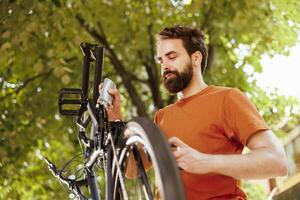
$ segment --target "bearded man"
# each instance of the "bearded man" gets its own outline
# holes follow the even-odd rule
[[[282,145],[259,114],[256,108],[250,101],[239,89],[209,85],[204,82],[203,77],[207,63],[207,50],[203,33],[200,29],[183,26],[165,27],[158,35],[157,42],[157,60],[160,64],[164,87],[172,95],[177,94],[178,98],[177,102],[157,111],[155,117],[155,122],[169,139],[169,142],[177,147],[173,153],[180,168],[186,194],[187,200],[234,200],[244,200],[248,198],[245,193],[240,187],[240,179],[262,179],[286,175],[288,171],[287,160]],[[113,105],[108,110],[110,120],[121,120],[120,103],[120,95],[117,89],[110,92],[114,97]],[[242,154],[244,147],[249,147],[250,153]]]

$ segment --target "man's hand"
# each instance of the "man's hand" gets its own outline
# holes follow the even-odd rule
[[[176,146],[176,150],[172,153],[175,157],[178,166],[187,172],[191,173],[200,174],[204,174],[212,172],[211,167],[213,166],[210,166],[209,162],[213,155],[205,154],[198,151],[190,147],[186,144],[176,137],[173,137],[169,139],[169,143],[172,145]]]
[[[169,139],[170,144],[177,146],[177,150],[173,153],[176,159],[178,166],[188,172],[197,174],[216,173],[233,177],[237,179],[261,179],[272,178],[278,176],[286,176],[288,172],[288,166],[287,161],[283,147],[280,142],[270,130],[263,130],[257,132],[250,137],[247,146],[251,151],[246,154],[208,154],[202,153],[190,147],[177,138],[173,137]]]
[[[119,89],[111,89],[107,92],[113,97],[112,105],[106,108],[109,119],[109,121],[123,120],[122,119],[121,107],[121,103],[120,92],[117,90]],[[103,84],[101,83],[99,86],[99,90],[101,90]]]

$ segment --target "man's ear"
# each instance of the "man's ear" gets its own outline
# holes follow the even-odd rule
[[[192,59],[193,67],[199,67],[197,66],[201,67],[202,55],[200,51],[194,51],[196,52],[192,53],[191,57]]]

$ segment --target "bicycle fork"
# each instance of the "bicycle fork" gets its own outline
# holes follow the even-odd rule
[[[101,200],[101,199],[97,185],[97,181],[95,173],[94,166],[89,167],[91,168],[85,167],[84,172],[89,186],[90,192],[92,199],[93,200]],[[91,151],[87,148],[85,154],[86,159],[87,157],[88,159],[91,154]]]

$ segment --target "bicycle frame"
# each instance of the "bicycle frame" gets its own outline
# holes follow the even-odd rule
[[[101,81],[103,60],[104,52],[104,48],[98,45],[94,45],[86,43],[82,43],[80,46],[83,54],[82,75],[82,89],[67,88],[63,88],[60,92],[58,104],[60,114],[65,115],[73,115],[77,116],[76,124],[79,126],[79,138],[85,147],[84,154],[85,165],[84,169],[85,179],[79,181],[70,179],[63,176],[52,162],[45,158],[49,169],[55,177],[59,179],[63,183],[68,186],[71,191],[81,200],[88,200],[82,193],[80,189],[80,185],[88,185],[92,200],[101,200],[97,185],[94,167],[99,157],[104,157],[105,147],[109,141],[107,137],[109,132],[111,132],[108,125],[108,117],[105,108],[101,105],[96,103],[99,96],[99,90],[98,88]],[[93,84],[93,98],[89,100],[88,96],[90,63],[95,61],[95,68]],[[63,105],[67,104],[76,104],[81,106],[78,110],[69,110],[63,109]],[[75,94],[80,95],[80,100],[72,100],[62,98],[67,94]],[[91,134],[91,139],[86,136],[85,129],[90,123],[92,121]],[[84,115],[86,110],[89,115]],[[111,136],[111,142],[114,142]]]
[[[65,88],[61,89],[58,102],[59,113],[63,115],[72,115],[77,117],[76,123],[79,128],[78,136],[80,145],[82,142],[85,148],[83,152],[84,162],[84,179],[79,180],[66,177],[62,174],[63,170],[58,170],[54,164],[46,158],[45,159],[51,172],[60,182],[64,184],[81,200],[88,200],[81,191],[80,187],[84,185],[88,187],[90,192],[89,199],[96,200],[101,200],[100,192],[97,185],[95,170],[96,164],[105,171],[106,183],[106,195],[105,199],[110,200],[121,197],[125,200],[129,199],[129,194],[126,189],[126,180],[123,162],[130,158],[127,154],[129,149],[136,161],[136,165],[140,179],[140,187],[143,191],[143,193],[147,199],[153,199],[155,195],[155,190],[151,191],[150,183],[140,154],[140,150],[135,142],[144,145],[148,153],[148,159],[153,159],[154,163],[155,173],[161,177],[160,184],[162,190],[163,181],[169,179],[161,176],[170,172],[177,177],[175,183],[179,182],[179,174],[176,175],[175,161],[170,160],[167,164],[163,162],[165,159],[159,155],[160,163],[164,163],[159,166],[158,161],[155,157],[164,152],[165,158],[171,158],[171,152],[166,141],[154,124],[141,119],[136,119],[129,122],[125,127],[122,121],[120,127],[119,133],[115,128],[119,129],[119,126],[115,126],[117,122],[109,122],[106,110],[102,104],[97,102],[99,95],[99,85],[101,81],[102,70],[104,51],[103,47],[86,43],[81,43],[81,49],[83,53],[82,76],[82,89],[72,88]],[[95,69],[93,83],[93,95],[92,100],[88,98],[90,64],[95,61]],[[64,95],[75,94],[80,96],[80,100],[64,98]],[[65,104],[74,105],[80,105],[79,109],[63,109]],[[91,124],[91,134],[88,138],[86,134],[86,128]],[[168,184],[176,187],[181,188],[180,184],[175,185],[170,180]],[[168,194],[173,194],[177,197],[178,191],[171,190]],[[160,145],[155,152],[153,147],[158,141]],[[120,155],[119,149],[124,150],[122,155]],[[166,191],[161,191],[162,196],[166,194]],[[166,169],[165,173],[161,173],[162,169]],[[183,196],[182,190],[179,196]],[[174,199],[173,195],[168,199]],[[165,187],[169,189],[174,187]]]
[[[93,200],[100,200],[100,196],[98,190],[94,168],[94,165],[100,153],[97,152],[101,151],[97,149],[103,145],[103,140],[100,140],[99,147],[97,143],[98,135],[103,132],[99,132],[99,128],[101,128],[101,126],[98,122],[95,108],[97,100],[99,96],[99,91],[98,87],[100,83],[102,74],[102,66],[103,62],[104,48],[100,46],[85,43],[81,43],[81,49],[83,53],[84,57],[83,61],[82,78],[82,91],[84,99],[88,99],[88,91],[89,79],[90,64],[92,60],[92,55],[95,60],[95,72],[93,90],[93,96],[92,103],[88,100],[87,105],[88,113],[92,120],[93,127],[92,128],[92,141],[96,141],[96,144],[94,144],[94,148],[96,147],[96,151],[93,152],[93,150],[90,146],[86,146],[84,156],[86,161],[86,165],[84,169],[88,184],[90,187],[91,196]],[[85,138],[85,128],[88,124],[80,127],[80,132],[83,137],[81,138]],[[77,124],[81,126],[80,120],[84,119],[84,116],[78,116]],[[105,109],[102,108],[102,112],[105,112]],[[103,135],[99,138],[103,139]]]

